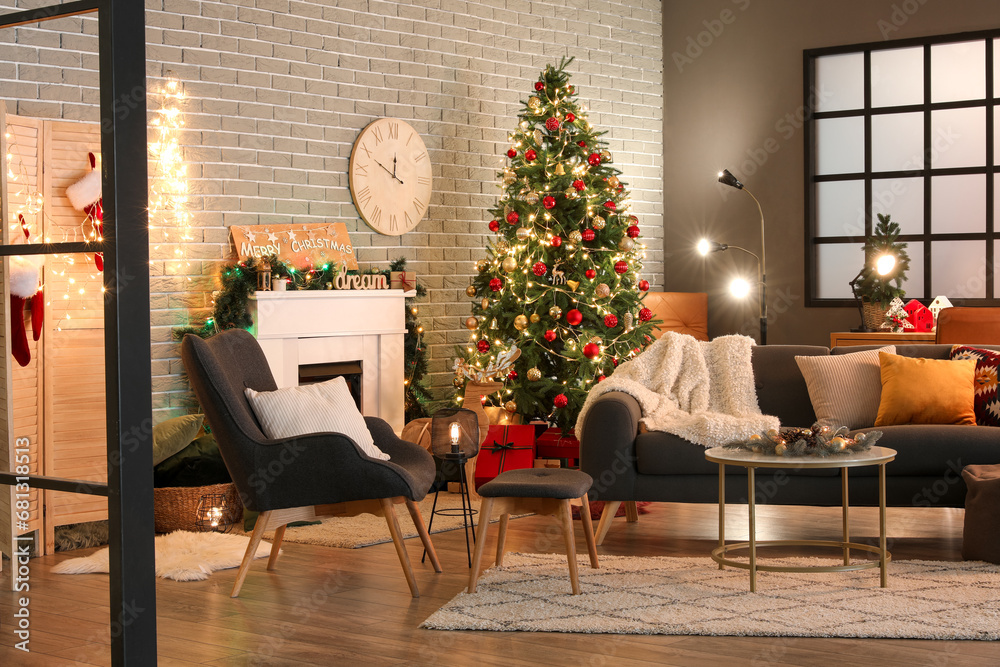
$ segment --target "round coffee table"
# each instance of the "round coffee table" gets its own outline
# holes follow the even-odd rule
[[[864,452],[833,455],[826,457],[800,456],[778,456],[722,447],[709,448],[705,454],[707,460],[719,464],[719,545],[711,554],[721,570],[725,565],[750,570],[750,591],[756,592],[756,571],[787,572],[830,572],[862,570],[878,567],[881,572],[881,587],[887,587],[887,565],[892,555],[887,551],[886,536],[885,465],[896,457],[896,450],[875,446]],[[842,481],[843,541],[815,540],[789,540],[757,541],[755,534],[755,472],[756,468],[840,468]],[[849,535],[848,468],[879,465],[878,481],[880,516],[879,547],[851,542]],[[749,519],[749,542],[725,545],[725,465],[735,465],[747,468]],[[832,566],[785,566],[758,564],[756,550],[758,546],[815,546],[843,548],[843,564]],[[851,562],[850,549],[874,553],[880,556],[878,560]],[[730,552],[749,550],[749,562],[736,561],[726,557]]]

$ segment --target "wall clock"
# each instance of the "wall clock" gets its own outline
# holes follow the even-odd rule
[[[363,129],[354,144],[349,163],[349,179],[352,198],[362,219],[377,232],[388,235],[400,235],[413,229],[423,218],[428,208],[432,185],[431,166],[425,144],[417,132],[407,122],[392,118],[383,118],[374,121]]]

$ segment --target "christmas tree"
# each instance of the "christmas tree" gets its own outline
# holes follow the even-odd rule
[[[565,429],[571,428],[592,384],[611,374],[617,363],[638,353],[651,341],[652,313],[640,302],[650,283],[639,278],[642,250],[637,216],[632,215],[629,195],[604,141],[588,121],[565,69],[572,58],[544,69],[521,113],[517,129],[509,135],[508,165],[499,174],[502,194],[491,212],[489,228],[495,235],[466,294],[476,299],[466,325],[472,332],[462,363],[456,366],[456,386],[462,386],[465,378],[488,379],[490,364],[516,347],[522,352],[506,377],[505,388],[489,399],[524,418],[543,417]]]

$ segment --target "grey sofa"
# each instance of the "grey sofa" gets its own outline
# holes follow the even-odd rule
[[[595,479],[590,495],[591,500],[718,503],[718,465],[705,460],[705,447],[664,432],[638,433],[639,404],[627,394],[612,391],[597,400],[585,419],[581,444],[580,468]],[[968,464],[1000,464],[1000,428],[984,426],[933,425],[880,426],[883,435],[878,445],[898,450],[897,458],[887,465],[887,503],[891,506],[928,506],[963,507],[966,490],[960,471]],[[793,357],[797,355],[843,354],[871,348],[772,345],[754,347],[752,359],[759,404],[763,413],[778,416],[783,426],[809,427],[816,420],[804,380]],[[786,505],[836,506],[841,504],[841,481],[838,469],[759,469],[756,475],[756,502]],[[853,468],[848,479],[851,505],[877,506],[877,466]],[[745,468],[726,466],[726,502],[747,502],[747,484]],[[948,359],[951,345],[906,345],[895,348],[903,356]]]

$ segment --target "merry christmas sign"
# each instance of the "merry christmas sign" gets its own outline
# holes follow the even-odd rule
[[[231,227],[233,243],[240,259],[275,255],[281,260],[300,268],[330,264],[344,264],[349,269],[358,269],[355,252],[344,223],[324,223],[320,224],[278,224]]]

